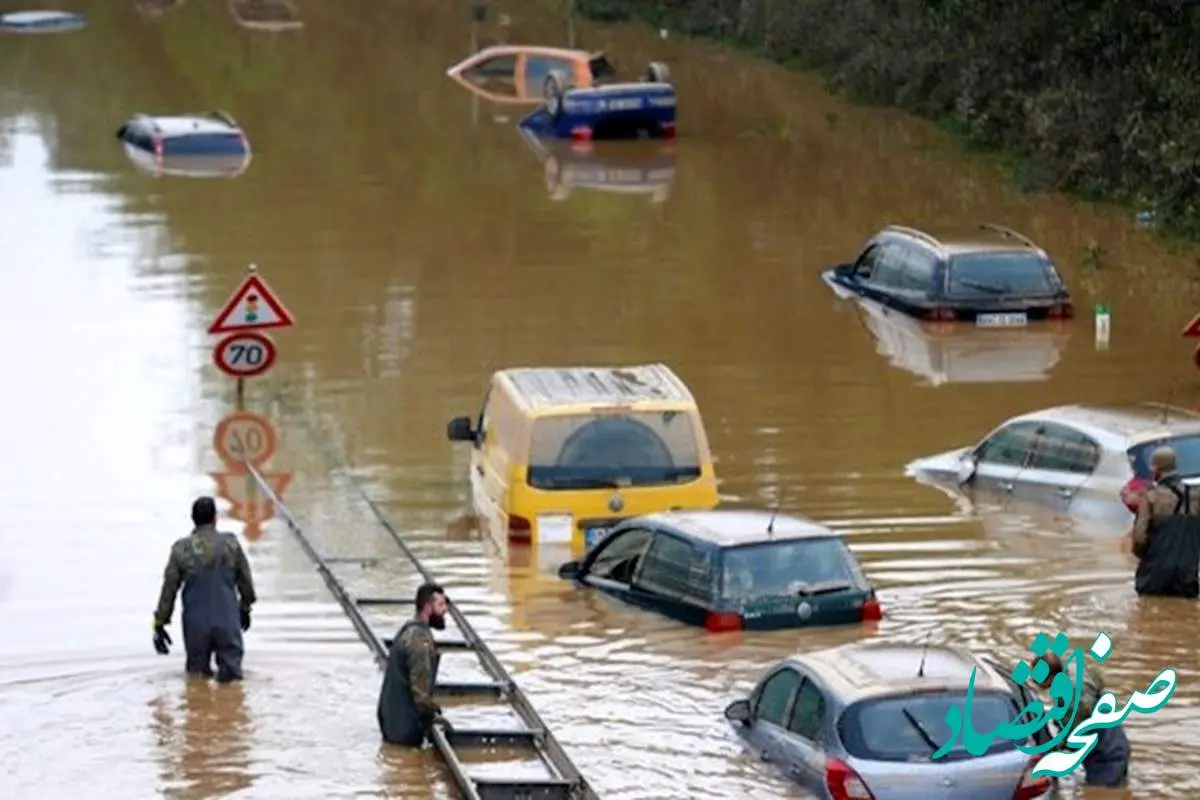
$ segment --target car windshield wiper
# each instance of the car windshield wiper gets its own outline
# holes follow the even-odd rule
[[[837,580],[830,580],[811,584],[803,582],[798,582],[789,587],[794,595],[807,596],[811,596],[831,593],[851,589],[853,585],[848,582]]]
[[[929,747],[935,753],[939,750],[939,746],[927,730],[915,716],[906,708],[901,708],[902,713]]]
[[[955,282],[960,285],[981,290],[991,293],[1004,294],[1010,291],[1009,287],[971,280],[959,280]]]

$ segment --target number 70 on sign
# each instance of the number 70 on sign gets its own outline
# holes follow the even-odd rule
[[[231,334],[218,342],[213,351],[213,360],[217,367],[230,377],[245,378],[259,375],[267,371],[274,364],[277,354],[276,346],[265,334],[249,331]]]

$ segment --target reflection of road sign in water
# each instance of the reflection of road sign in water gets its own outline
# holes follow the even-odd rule
[[[254,272],[252,267],[251,272],[227,301],[208,330],[209,335],[273,328],[289,327],[294,324],[294,319],[261,277]]]
[[[277,445],[277,435],[273,425],[266,417],[251,411],[238,411],[224,417],[214,429],[213,448],[230,473],[237,475],[247,474],[243,461],[248,461],[257,468],[261,468],[275,452]]]
[[[214,348],[213,358],[215,365],[232,378],[245,378],[260,375],[269,369],[274,363],[277,353],[274,343],[265,335],[253,332],[233,333],[220,341]]]
[[[1118,707],[1114,693],[1095,689],[1086,679],[1085,653],[1077,647],[1068,655],[1069,640],[1061,631],[1052,639],[1045,633],[1038,633],[1030,648],[1035,657],[1032,666],[1024,661],[1018,662],[1009,676],[1018,686],[1031,682],[1047,690],[1054,701],[1049,708],[1038,700],[1027,704],[1019,716],[988,731],[975,731],[971,723],[971,703],[976,675],[973,670],[967,692],[968,702],[948,709],[944,719],[951,732],[950,738],[930,757],[936,761],[956,749],[960,735],[962,745],[970,756],[984,755],[998,738],[1014,741],[1023,753],[1041,756],[1029,774],[1034,778],[1065,777],[1076,770],[1097,744],[1099,730],[1116,727],[1134,710],[1148,715],[1162,708],[1174,693],[1177,670],[1169,667],[1161,670],[1145,691],[1134,691],[1124,706]],[[1102,631],[1095,638],[1086,654],[1102,664],[1112,652],[1112,639]],[[1058,728],[1057,736],[1030,747],[1028,741],[1052,723]],[[1062,672],[1052,673],[1048,653],[1052,653],[1062,664]]]
[[[275,504],[262,493],[252,476],[245,474],[213,473],[209,476],[217,483],[216,493],[230,502],[231,506],[229,516],[239,520],[245,525],[244,536],[253,542],[262,536],[262,524],[275,516]],[[292,477],[290,472],[268,473],[262,475],[274,492],[281,500]]]

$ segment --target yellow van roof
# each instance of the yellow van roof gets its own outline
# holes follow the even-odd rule
[[[497,373],[498,379],[507,383],[516,402],[526,411],[569,410],[573,407],[612,406],[626,406],[695,405],[695,400],[685,383],[664,363],[643,365],[598,367],[542,367],[510,368]]]

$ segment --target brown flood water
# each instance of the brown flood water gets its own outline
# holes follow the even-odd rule
[[[380,674],[288,531],[278,522],[242,527],[253,501],[230,509],[229,529],[245,532],[262,599],[248,638],[247,682],[233,690],[184,682],[181,653],[156,657],[147,623],[170,541],[186,532],[190,498],[218,485],[245,499],[244,480],[227,477],[212,444],[214,426],[234,410],[231,386],[211,368],[208,323],[249,262],[256,262],[300,322],[278,336],[280,366],[249,386],[247,406],[269,418],[279,443],[266,468],[326,554],[391,558],[347,578],[353,589],[409,594],[416,582],[353,492],[333,478],[319,448],[332,441],[505,662],[604,798],[801,797],[740,747],[719,713],[766,665],[788,653],[873,635],[918,642],[928,635],[1015,660],[1038,630],[1063,630],[1083,641],[1106,629],[1116,642],[1106,673],[1121,698],[1169,664],[1180,670],[1176,695],[1153,719],[1130,719],[1135,797],[1193,797],[1200,790],[1197,658],[1190,642],[1200,622],[1196,604],[1136,600],[1117,528],[1087,527],[1014,507],[965,507],[902,476],[908,460],[972,441],[1010,414],[1062,402],[1167,399],[1191,407],[1200,395],[1181,326],[1200,304],[1195,254],[1172,252],[1117,211],[1017,192],[922,123],[832,100],[816,82],[707,45],[660,40],[646,30],[577,28],[585,46],[605,48],[628,71],[658,57],[671,63],[681,98],[680,139],[672,157],[605,149],[601,156],[656,176],[658,195],[548,188],[548,170],[513,128],[521,110],[478,103],[443,75],[470,47],[466,9],[448,2],[298,4],[303,30],[274,34],[237,27],[223,2],[193,2],[144,17],[129,3],[76,2],[92,26],[64,36],[0,37],[0,330],[7,339],[0,581],[0,795],[54,798],[86,787],[98,797],[446,797],[450,788],[433,756],[381,749],[373,712]],[[446,418],[477,409],[488,373],[505,365],[654,361],[670,362],[700,397],[729,503],[782,506],[838,525],[880,587],[888,616],[879,627],[714,637],[539,578],[537,568],[500,564],[461,520],[466,508],[465,455],[443,440]],[[1076,292],[1082,318],[1060,330],[988,337],[898,327],[835,299],[816,275],[888,221],[961,226],[987,219],[1021,229],[1051,250]],[[230,110],[250,133],[256,157],[235,180],[154,179],[133,169],[112,134],[129,114],[219,108]],[[512,38],[564,43],[566,23],[533,2],[508,4]],[[1089,308],[1101,300],[1114,309],[1112,346],[1095,349]]]

